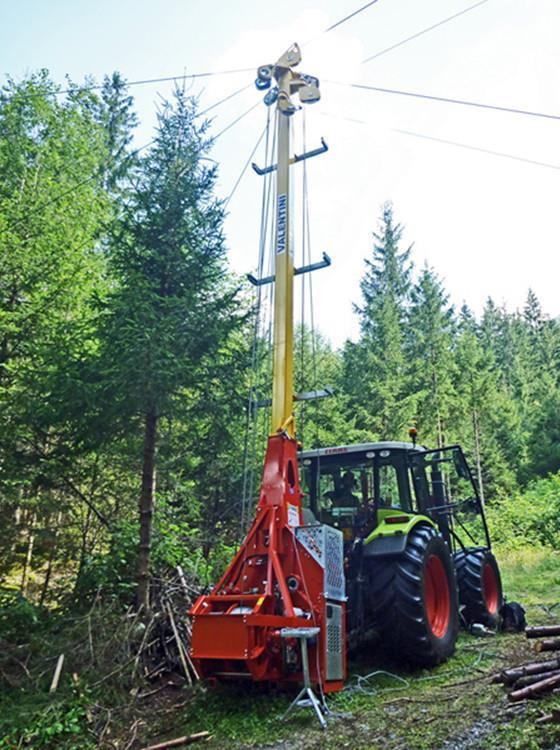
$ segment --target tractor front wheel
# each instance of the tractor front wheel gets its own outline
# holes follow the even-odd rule
[[[405,550],[399,557],[372,560],[369,572],[369,588],[367,596],[374,627],[380,634],[382,644],[394,659],[412,666],[430,667],[444,661],[453,653],[458,633],[458,614],[457,591],[453,562],[446,542],[434,528],[425,524],[419,524],[409,533]]]
[[[486,548],[466,548],[454,554],[455,569],[459,593],[459,600],[462,607],[462,616],[468,626],[476,622],[495,628],[499,625],[500,611],[503,605],[503,599],[501,579],[497,562],[492,552]]]

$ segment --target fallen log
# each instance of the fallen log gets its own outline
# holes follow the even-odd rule
[[[543,715],[536,720],[536,724],[549,724],[553,723],[556,724],[560,723],[560,709],[552,709],[552,713]]]
[[[551,660],[538,662],[533,662],[507,669],[493,676],[491,680],[491,684],[501,683],[508,685],[512,685],[521,678],[526,676],[539,674],[544,672],[557,670],[560,669],[560,658],[556,658]]]
[[[534,684],[540,681],[560,674],[560,670],[552,670],[554,671],[541,672],[543,673],[532,675],[528,675],[520,678],[516,681],[514,685],[515,689],[520,689],[519,688]]]
[[[184,745],[191,744],[200,740],[210,738],[210,733],[206,731],[201,732],[190,735],[177,738],[143,748],[143,750],[166,750],[169,748],[177,747]]]
[[[545,651],[549,651],[560,650],[560,639],[545,639],[536,643],[535,646],[535,651],[538,653]]]
[[[550,636],[560,636],[560,624],[555,625],[551,625],[539,626],[527,627],[525,630],[526,637],[529,639],[532,638],[538,638]]]
[[[554,676],[540,681],[532,685],[511,692],[508,697],[510,701],[514,702],[524,700],[552,690],[560,685],[560,672]]]

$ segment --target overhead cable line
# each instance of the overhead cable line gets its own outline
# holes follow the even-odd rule
[[[393,89],[364,84],[328,80],[327,83],[376,92],[403,96],[427,100],[472,107],[521,115],[554,120],[560,120],[560,115],[497,105],[494,105],[466,100],[459,99]]]
[[[194,79],[233,74],[252,72],[256,68],[245,68],[243,69],[236,69],[217,71],[212,71],[188,74],[184,73],[179,75],[156,78],[127,81],[123,79],[123,82],[127,88],[133,86],[159,83],[189,79]],[[76,85],[75,87],[63,89],[53,92],[56,96],[84,91],[100,90],[106,85],[102,83],[100,84],[92,84]],[[21,98],[36,96],[40,94],[34,92],[20,93]]]
[[[540,166],[557,170],[560,170],[560,165],[551,164],[551,163],[534,160],[484,148],[462,143],[411,131],[400,129],[393,129],[394,132],[422,139],[453,146],[490,155],[513,160],[528,164]]]
[[[560,170],[560,165],[556,165],[548,162],[544,162],[493,150],[462,143],[402,129],[396,128],[391,128],[392,132],[394,132],[432,141],[462,148],[494,156],[502,157],[529,164],[553,169]],[[336,114],[320,111],[317,113],[322,116],[326,116],[365,126],[369,126],[374,123],[362,120],[344,117]]]
[[[336,22],[324,30],[323,33],[327,33],[333,30],[357,15],[371,6],[378,2],[378,0],[371,0],[371,1]]]
[[[362,61],[365,64],[411,41],[447,23],[463,15],[488,2],[490,0],[478,0],[480,1],[426,28],[421,30],[410,36],[368,57]]]
[[[228,125],[220,131],[217,135],[213,137],[213,140],[216,140],[236,124],[239,122],[257,107],[261,105],[261,101],[258,101],[243,113],[235,119]]]
[[[236,191],[256,152],[265,135],[267,132],[269,125],[268,121],[264,128],[255,145],[252,150],[239,175],[232,189],[229,194],[224,203],[224,209],[228,205]]]
[[[256,289],[253,337],[251,349],[251,362],[245,438],[245,449],[244,453],[241,528],[242,536],[246,533],[246,525],[247,511],[253,499],[257,450],[259,443],[259,419],[258,398],[263,354],[269,362],[271,318],[269,314],[269,326],[268,345],[263,353],[263,346],[266,341],[266,310],[271,308],[263,305],[263,296],[272,294],[272,284],[268,290],[260,284]],[[262,191],[261,213],[257,278],[262,279],[265,274],[265,264],[268,241],[273,242],[274,234],[273,224],[274,220],[275,186],[272,171],[268,171],[264,176]],[[275,112],[271,140],[270,135],[271,112],[268,108],[267,115],[265,149],[265,168],[272,165],[276,148],[277,122],[277,112]],[[271,245],[269,251],[269,264],[272,260],[273,250]]]
[[[346,22],[371,6],[378,2],[378,0],[371,0],[371,1],[360,7],[351,13],[335,22],[313,37],[307,40],[299,46],[303,47],[308,45],[320,38],[325,34],[328,33]]]
[[[204,115],[218,106],[233,98],[248,89],[254,86],[253,82],[252,82],[240,88],[211,105],[200,112],[195,116],[199,117]]]

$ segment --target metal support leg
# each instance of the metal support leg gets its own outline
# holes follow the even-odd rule
[[[302,667],[304,685],[296,697],[292,702],[282,717],[284,721],[294,708],[307,708],[312,707],[323,729],[327,729],[327,722],[325,717],[329,712],[325,704],[319,701],[313,691],[310,678],[307,643],[308,639],[315,636],[320,632],[319,628],[285,628],[281,630],[281,637],[288,638],[295,638],[299,641],[301,653]]]

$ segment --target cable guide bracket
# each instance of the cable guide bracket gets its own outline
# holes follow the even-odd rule
[[[323,252],[323,260],[295,269],[294,270],[294,276],[296,276],[323,268],[329,267],[332,263],[330,256],[327,253]],[[270,276],[259,279],[252,274],[248,273],[247,276],[248,281],[255,286],[261,286],[275,282],[275,275]]]
[[[327,152],[329,148],[324,139],[321,136],[321,146],[317,148],[301,154],[295,154],[289,161],[290,165],[296,163],[300,162]],[[261,169],[257,164],[253,162],[252,165],[253,170],[260,176],[273,172],[278,168],[276,164]]]
[[[320,399],[330,397],[335,395],[335,391],[333,387],[329,386],[325,386],[324,388],[310,391],[305,391],[294,395],[294,401],[299,402]],[[267,399],[252,400],[250,405],[254,408],[259,408],[270,407],[272,403],[272,398],[265,398]]]

